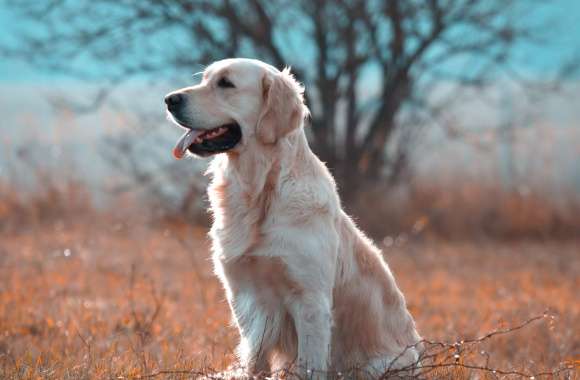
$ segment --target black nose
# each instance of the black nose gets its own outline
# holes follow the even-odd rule
[[[179,93],[174,93],[166,96],[165,99],[164,99],[167,106],[170,107],[178,105],[183,101],[183,95]]]

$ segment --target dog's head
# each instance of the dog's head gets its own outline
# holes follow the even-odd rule
[[[303,87],[293,78],[288,68],[281,72],[275,68],[260,61],[247,59],[226,59],[212,64],[205,70],[200,84],[175,91],[165,97],[168,113],[174,122],[187,130],[174,149],[174,156],[181,159],[188,151],[198,156],[209,156],[214,154],[233,151],[242,152],[254,143],[269,145],[276,144],[292,131],[300,127],[308,111],[303,101]]]

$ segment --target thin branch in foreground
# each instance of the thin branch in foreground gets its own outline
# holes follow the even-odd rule
[[[485,353],[486,360],[484,365],[462,362],[462,358],[473,349],[486,342],[496,337],[512,334],[538,321],[553,317],[547,311],[543,315],[535,316],[515,326],[492,331],[478,338],[463,340],[451,343],[424,339],[412,345],[407,346],[392,362],[390,367],[377,379],[438,379],[437,370],[463,369],[492,375],[496,378],[504,377],[526,379],[558,378],[558,376],[568,379],[572,379],[573,373],[580,371],[580,361],[574,360],[561,362],[558,366],[550,370],[532,373],[515,370],[508,370],[489,366],[490,358],[489,352],[478,350]],[[224,372],[219,372],[209,368],[201,369],[161,369],[151,373],[138,376],[132,379],[147,379],[171,375],[182,375],[194,378],[213,379],[229,379],[246,378],[243,367],[234,367]],[[418,360],[410,365],[403,368],[392,369],[393,364],[407,351],[422,346],[422,352]],[[348,371],[338,372],[330,371],[326,373],[329,379],[345,379],[352,375],[360,374],[361,368],[354,368]],[[302,379],[296,372],[296,368],[290,369],[284,369],[269,374],[263,378],[277,378],[281,376]],[[364,373],[365,378],[370,378],[370,373]]]

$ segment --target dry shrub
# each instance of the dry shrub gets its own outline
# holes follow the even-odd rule
[[[90,192],[85,184],[76,180],[69,180],[62,182],[51,181],[49,176],[39,176],[40,182],[33,190],[29,191],[17,188],[6,182],[0,182],[0,231],[12,231],[49,222],[62,222],[73,219],[77,221],[95,213],[92,203]]]
[[[350,208],[352,214],[360,216],[358,220],[362,227],[375,237],[381,239],[385,236],[414,235],[425,233],[451,239],[493,238],[506,239],[533,238],[547,239],[552,238],[575,238],[580,236],[580,201],[571,190],[563,197],[557,199],[552,195],[531,192],[527,189],[505,191],[498,184],[480,183],[459,183],[439,184],[422,183],[393,189],[377,188],[369,190],[359,197]]]

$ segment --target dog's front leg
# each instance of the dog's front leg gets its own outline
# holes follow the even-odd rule
[[[300,375],[306,379],[319,379],[326,378],[326,373],[328,366],[331,337],[331,327],[332,323],[330,298],[327,294],[313,293],[300,295],[292,305],[291,312],[294,320],[298,342],[297,364]]]
[[[241,364],[249,375],[255,375],[261,372],[265,373],[269,372],[269,365],[267,359],[268,353],[272,344],[272,332],[274,321],[265,314],[253,301],[250,297],[239,296],[237,302],[233,303],[233,311],[240,331],[241,339],[238,349],[238,354]]]

